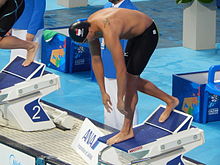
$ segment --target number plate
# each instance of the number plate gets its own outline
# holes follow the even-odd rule
[[[50,120],[47,115],[44,111],[40,104],[39,104],[38,100],[36,100],[28,104],[24,107],[25,110],[33,122],[39,122],[46,121]]]

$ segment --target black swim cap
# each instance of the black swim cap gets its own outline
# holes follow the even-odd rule
[[[86,38],[89,31],[90,24],[88,22],[84,21],[79,21],[77,22],[76,22],[70,25],[69,30],[69,36],[76,42],[82,43],[86,41]]]

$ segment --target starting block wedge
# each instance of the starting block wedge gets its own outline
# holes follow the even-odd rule
[[[99,164],[112,164],[102,159],[102,154],[111,147],[115,147],[116,149],[121,150],[138,158],[130,162],[130,164],[135,164],[143,162],[152,165],[184,165],[183,154],[204,143],[204,133],[201,129],[191,126],[193,118],[191,115],[175,110],[171,114],[169,118],[163,123],[158,122],[160,116],[165,109],[165,106],[160,105],[142,124],[138,125],[133,128],[135,137],[119,143],[109,146],[105,148],[100,152],[98,160]],[[101,142],[106,144],[107,140],[119,132],[116,132],[102,137],[98,139]]]
[[[14,60],[9,63],[1,70],[0,75],[0,122],[6,126],[24,131],[34,131],[50,129],[56,126],[44,110],[40,103],[40,98],[60,88],[60,81],[58,76],[49,72],[45,71],[45,65],[41,63],[37,62],[33,62],[27,67],[22,66],[22,64],[25,59],[19,56],[17,56]]]

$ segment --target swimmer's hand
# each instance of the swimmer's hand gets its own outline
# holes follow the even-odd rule
[[[117,108],[119,111],[121,113],[126,116],[128,114],[126,110],[125,109],[125,105],[123,100],[118,100],[117,107]]]
[[[110,97],[107,93],[103,93],[105,94],[102,94],[102,99],[104,106],[107,111],[107,112],[112,113],[110,112],[114,109],[112,109],[112,104],[110,98]]]

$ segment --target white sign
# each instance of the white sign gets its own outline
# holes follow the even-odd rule
[[[97,165],[98,161],[98,155],[101,150],[107,146],[107,145],[100,142],[98,140],[99,137],[104,136],[104,135],[90,120],[86,118],[83,123],[80,129],[71,146],[88,164],[93,165]],[[116,153],[114,149],[113,152],[111,148],[111,150],[105,152],[110,152],[110,154],[104,154],[109,156],[109,158],[107,157],[102,158],[106,161],[114,161],[114,164],[120,165],[121,164],[118,159],[117,153]]]
[[[21,152],[12,148],[7,146],[0,143],[0,161],[1,165],[35,165],[35,158],[31,156]]]

